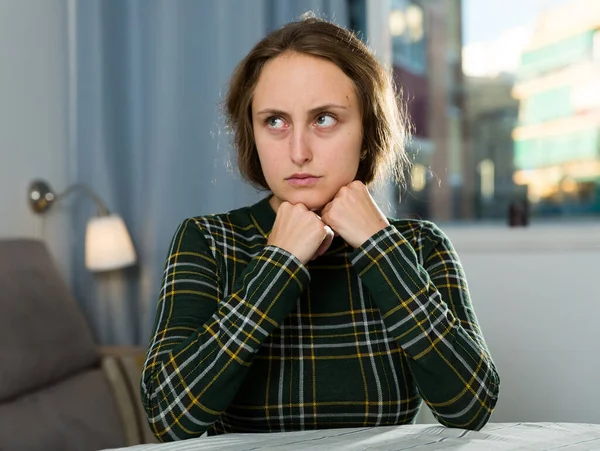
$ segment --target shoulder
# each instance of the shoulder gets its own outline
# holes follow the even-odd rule
[[[408,239],[411,237],[417,239],[428,239],[436,241],[447,239],[447,235],[442,231],[438,225],[433,222],[427,220],[407,219],[402,219],[388,218],[388,221],[401,233]]]
[[[197,216],[188,218],[183,222],[197,228],[209,234],[216,234],[220,235],[229,231],[244,230],[254,225],[250,213],[250,209],[248,206],[222,213]]]
[[[255,241],[259,235],[256,226],[250,213],[250,207],[244,207],[224,213],[203,215],[186,218],[180,223],[174,238],[179,239],[188,246],[199,247],[209,247],[214,256],[218,252],[222,252],[226,249],[233,251],[239,248],[240,245]]]
[[[422,250],[424,254],[428,254],[436,250],[441,249],[454,250],[448,237],[436,223],[427,220],[407,219],[397,219],[389,218],[389,223],[396,228],[411,245],[416,250]]]

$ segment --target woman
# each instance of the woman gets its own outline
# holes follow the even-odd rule
[[[310,18],[286,25],[259,42],[236,69],[231,80],[226,104],[242,174],[251,182],[273,194],[254,205],[223,214],[191,218],[180,224],[171,245],[152,337],[142,375],[142,396],[151,427],[161,441],[233,432],[261,432],[405,424],[413,422],[423,400],[430,407],[442,425],[478,430],[486,423],[497,401],[499,378],[477,322],[460,262],[447,237],[432,222],[389,219],[382,214],[366,187],[378,179],[402,173],[404,127],[389,77],[359,38],[327,21]]]

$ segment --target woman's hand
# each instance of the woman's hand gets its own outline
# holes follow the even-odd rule
[[[315,213],[311,211],[303,204],[292,204],[288,202],[282,202],[278,208],[273,228],[269,236],[267,244],[279,247],[289,252],[295,256],[305,265],[309,260],[314,259],[323,254],[330,246],[334,236],[333,232]]]
[[[321,220],[329,226],[349,244],[355,248],[359,247],[374,234],[389,226],[389,222],[376,204],[365,185],[359,181],[354,181],[340,189],[332,201],[327,204],[321,212]]]

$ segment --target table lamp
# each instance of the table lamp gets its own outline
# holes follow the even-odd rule
[[[63,192],[57,195],[53,191],[47,182],[40,180],[35,180],[29,185],[28,196],[29,204],[35,213],[43,214],[56,202],[61,200],[74,191],[78,190],[83,192],[93,199],[98,208],[98,215],[91,218],[88,222],[86,230],[85,247],[85,263],[87,268],[92,271],[105,271],[119,269],[133,265],[136,261],[136,253],[130,236],[123,220],[119,215],[111,213],[96,193],[86,185],[78,183],[70,186]]]

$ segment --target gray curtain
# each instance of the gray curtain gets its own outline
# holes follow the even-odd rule
[[[92,274],[85,269],[83,248],[86,222],[95,211],[89,199],[78,197],[73,204],[72,271],[73,289],[101,344],[119,344],[146,345],[151,332],[168,245],[178,223],[187,217],[225,211],[255,202],[264,195],[243,182],[235,169],[220,110],[227,81],[235,65],[255,43],[269,31],[309,10],[344,25],[348,24],[348,0],[68,0],[70,6],[71,138],[72,179],[90,185],[115,213],[122,215],[130,231],[139,259],[137,266],[124,270]]]

